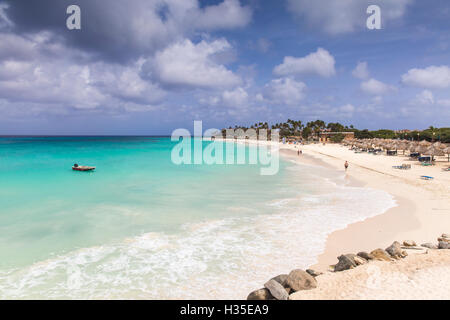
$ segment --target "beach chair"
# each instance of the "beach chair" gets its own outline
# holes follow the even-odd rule
[[[430,180],[434,179],[434,177],[428,176],[421,176],[421,179],[426,180]]]

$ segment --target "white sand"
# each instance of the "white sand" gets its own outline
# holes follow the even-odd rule
[[[450,299],[450,250],[428,250],[428,254],[423,253],[411,255],[403,259],[391,262],[374,261],[350,270],[335,273],[329,272],[317,277],[318,285],[317,289],[296,292],[289,297],[293,300],[326,299],[387,299],[391,300],[400,299]]]
[[[416,161],[408,161],[406,156],[373,155],[368,153],[356,154],[346,147],[331,144],[325,145],[314,144],[314,145],[301,146],[303,153],[317,158],[343,171],[345,159],[350,163],[347,176],[362,182],[365,186],[381,189],[393,195],[398,203],[398,207],[392,209],[383,214],[352,225],[343,230],[332,233],[329,237],[326,250],[319,260],[319,266],[326,266],[336,262],[336,258],[343,250],[349,252],[368,251],[379,247],[385,248],[396,240],[400,242],[407,239],[414,239],[417,243],[432,242],[436,243],[436,238],[443,233],[450,233],[450,172],[446,172],[441,169],[449,164],[443,156],[435,167],[423,167]],[[412,167],[410,170],[402,170],[391,168],[395,165],[399,165],[403,163],[410,163]],[[421,175],[433,176],[434,180],[427,181],[420,179]]]
[[[318,264],[312,268],[326,273],[318,279],[320,288],[292,295],[295,299],[450,299],[450,250],[431,251],[426,255],[410,250],[410,256],[406,259],[394,262],[373,262],[355,269],[339,273],[329,273],[329,266],[337,262],[337,256],[344,253],[354,253],[387,247],[394,241],[413,240],[419,244],[426,242],[437,243],[437,237],[444,233],[450,233],[450,172],[446,172],[441,169],[450,165],[446,157],[438,157],[436,166],[424,167],[417,161],[409,161],[408,157],[400,155],[396,156],[376,155],[365,153],[357,154],[343,146],[334,144],[314,144],[305,146],[279,143],[280,149],[296,150],[301,149],[303,154],[299,156],[293,153],[300,162],[308,162],[313,161],[331,166],[343,172],[345,160],[350,163],[346,175],[350,182],[358,181],[359,185],[383,190],[393,195],[399,205],[378,216],[350,225],[346,228],[332,233],[328,237],[325,251],[319,258]],[[375,271],[381,273],[376,287],[367,285],[367,279],[372,282],[374,278],[369,275]],[[405,163],[412,165],[411,170],[399,170],[391,167]],[[419,178],[423,175],[433,176],[434,180],[425,181]],[[263,144],[274,144],[268,141]]]

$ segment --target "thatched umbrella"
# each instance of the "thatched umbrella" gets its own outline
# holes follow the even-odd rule
[[[415,149],[415,152],[417,152],[421,154],[426,154],[426,153],[428,150],[429,149],[428,146],[422,145],[419,144]]]
[[[412,143],[409,143],[408,150],[411,152],[409,153],[415,152],[415,150],[417,146],[415,142],[410,142]]]
[[[441,156],[445,155],[445,154],[442,149],[437,148],[433,146],[431,146],[423,153],[432,157],[433,160],[434,156]]]
[[[408,148],[408,143],[405,141],[400,141],[397,147],[398,147],[398,149],[403,151],[403,154],[405,154],[405,150],[409,149]]]
[[[423,140],[419,142],[419,143],[420,146],[424,146],[428,147],[432,144],[431,143],[425,140]]]

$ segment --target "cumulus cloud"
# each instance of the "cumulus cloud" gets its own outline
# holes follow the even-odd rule
[[[305,83],[296,80],[292,78],[281,78],[277,79],[274,79],[264,86],[263,91],[262,97],[270,102],[274,104],[281,105],[294,105],[300,102],[305,96],[305,91],[306,87]]]
[[[203,9],[195,10],[193,22],[196,28],[209,30],[214,29],[231,29],[246,26],[251,20],[252,12],[249,6],[241,6],[239,0],[225,0],[224,2],[214,5],[209,6]]]
[[[394,90],[395,90],[395,87],[386,84],[380,81],[373,78],[369,79],[369,80],[362,82],[360,87],[362,91],[369,94],[376,95],[382,95]]]
[[[324,77],[330,77],[336,74],[335,67],[335,60],[333,56],[326,50],[322,48],[318,48],[316,52],[311,53],[307,56],[298,58],[289,56],[285,57],[283,63],[275,67],[273,71],[275,75],[280,76],[285,76],[301,74],[315,74]]]
[[[222,99],[225,106],[232,107],[243,107],[249,104],[249,96],[245,89],[239,87],[232,91],[225,90],[222,95]]]
[[[313,1],[307,0],[288,0],[288,9],[301,21],[305,21],[311,27],[333,35],[351,32],[358,30],[364,30],[367,17],[366,10],[368,6],[374,4],[372,0],[342,0],[338,1],[320,0]],[[382,9],[382,23],[389,22],[393,20],[401,18],[405,13],[408,5],[414,0],[380,0],[376,2]]]
[[[161,51],[157,52],[154,58],[148,65],[153,78],[164,85],[169,86],[192,88],[225,88],[239,85],[242,81],[239,77],[222,65],[218,64],[214,59],[214,55],[225,51],[231,49],[231,46],[226,39],[221,39],[208,42],[204,40],[196,44],[189,39],[185,39],[168,47]]]
[[[6,13],[6,11],[9,7],[10,6],[6,3],[0,3],[0,29],[10,27],[14,25],[13,23],[8,17]]]
[[[421,104],[427,105],[434,104],[434,96],[432,92],[428,90],[424,90],[416,96],[417,102],[419,102]]]
[[[73,4],[67,0],[56,1],[52,0],[26,1],[6,0],[10,7],[5,10],[15,24],[16,30],[29,33],[44,31],[57,31],[71,46],[98,53],[101,56],[116,60],[125,60],[160,50],[169,44],[199,32],[239,28],[245,26],[251,21],[252,11],[249,6],[242,6],[238,0],[225,0],[216,4],[200,6],[200,0],[128,0],[106,1],[78,0],[76,4],[82,8],[83,21],[81,30],[77,32],[67,32],[62,19],[68,5]]]
[[[367,62],[358,62],[357,66],[355,68],[352,72],[352,74],[355,78],[362,79],[368,79],[370,75]]]
[[[210,107],[222,107],[234,109],[239,109],[243,110],[250,106],[252,102],[248,93],[243,87],[238,87],[232,90],[225,90],[219,95],[210,96],[205,98],[205,97],[199,99],[199,102],[203,105]]]
[[[340,107],[339,106],[339,111],[344,113],[351,114],[355,111],[355,107],[351,104],[348,104],[344,105]]]
[[[77,51],[68,49],[58,45],[49,46],[45,39],[49,39],[49,34],[35,34],[26,38],[8,34],[0,33],[0,42],[18,43],[20,47],[29,49],[25,55],[15,57],[10,54],[4,54],[5,59],[0,64],[0,96],[11,103],[33,103],[36,111],[40,105],[42,112],[49,111],[54,112],[55,108],[95,109],[100,107],[109,108],[116,108],[122,105],[133,103],[142,105],[160,102],[165,95],[164,91],[155,84],[143,79],[140,75],[143,62],[141,61],[125,66],[103,62],[95,62],[77,61],[81,54]]]
[[[415,68],[409,70],[406,74],[402,75],[402,82],[407,85],[426,88],[435,88],[439,89],[446,88],[450,87],[450,67],[444,65],[442,66],[431,66],[423,69]]]

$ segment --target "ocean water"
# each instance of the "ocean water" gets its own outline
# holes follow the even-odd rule
[[[0,299],[22,298],[73,299],[243,299],[251,291],[260,287],[272,276],[312,265],[323,250],[328,234],[349,224],[381,213],[396,204],[393,198],[383,191],[348,186],[343,173],[317,166],[295,164],[288,159],[280,158],[280,169],[277,175],[261,176],[259,165],[174,165],[170,157],[174,143],[165,137],[74,137],[28,138],[0,138]],[[96,172],[73,172],[70,167],[75,163],[97,166]],[[247,151],[254,147],[236,146]]]

